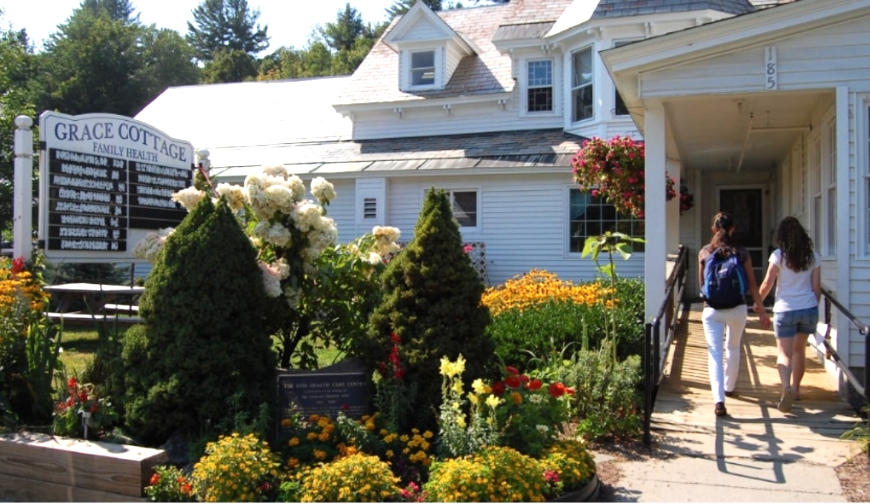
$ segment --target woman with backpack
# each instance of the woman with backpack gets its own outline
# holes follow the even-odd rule
[[[760,288],[761,299],[767,296],[776,282],[775,302],[773,307],[774,319],[774,329],[777,341],[778,353],[777,363],[782,385],[782,393],[778,408],[781,412],[790,412],[793,400],[800,401],[800,384],[806,368],[806,347],[809,334],[815,332],[818,319],[818,306],[821,293],[820,270],[820,256],[814,250],[812,241],[800,222],[795,217],[786,217],[780,222],[775,235],[775,240],[779,247],[770,256],[768,269]],[[756,303],[755,311],[763,310],[761,303]]]
[[[750,255],[745,248],[736,244],[732,237],[736,228],[733,216],[727,212],[719,212],[714,216],[712,228],[713,236],[710,242],[701,249],[698,255],[699,279],[705,304],[702,315],[703,326],[708,349],[708,369],[715,408],[714,412],[717,417],[726,416],[725,397],[734,397],[741,359],[741,341],[747,318],[746,291],[750,293],[754,301],[760,305],[762,300],[755,278]],[[762,311],[759,316],[762,327],[769,328],[770,321],[766,312]]]

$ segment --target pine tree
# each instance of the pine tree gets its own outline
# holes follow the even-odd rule
[[[400,353],[406,364],[405,381],[416,385],[416,391],[409,417],[399,420],[404,426],[430,427],[434,425],[441,399],[440,361],[444,356],[454,361],[461,353],[466,360],[465,380],[487,376],[494,356],[494,342],[484,333],[490,319],[489,310],[480,302],[484,287],[466,252],[446,193],[433,189],[428,192],[411,242],[389,264],[382,276],[384,299],[370,318],[370,330],[361,348],[363,357],[373,365],[386,360],[392,345],[390,337],[393,332],[401,338]]]
[[[261,404],[274,398],[274,354],[271,349],[271,339],[265,327],[264,308],[267,298],[255,251],[230,209],[222,202],[215,206],[205,197],[169,237],[150,274],[139,307],[146,325],[133,327],[126,334],[123,355],[125,371],[125,411],[128,428],[148,441],[161,442],[176,430],[197,436],[239,412],[247,413],[251,419]],[[240,411],[232,411],[229,399],[238,400],[235,405]]]
[[[249,10],[247,0],[204,0],[193,12],[195,24],[187,23],[188,28],[187,41],[196,49],[197,57],[202,61],[212,61],[215,57],[215,53],[220,50],[238,50],[253,56],[269,47],[268,26],[261,27],[257,22],[260,14],[259,10]]]

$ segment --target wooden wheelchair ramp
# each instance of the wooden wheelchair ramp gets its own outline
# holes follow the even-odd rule
[[[782,413],[777,408],[781,390],[776,364],[777,353],[775,337],[772,330],[762,330],[755,314],[751,312],[742,341],[741,367],[737,387],[738,397],[725,399],[729,416],[718,418],[714,415],[714,404],[709,384],[706,345],[701,320],[702,304],[692,304],[674,340],[652,416],[652,431],[657,447],[692,455],[720,457],[746,457],[772,460],[801,461],[836,466],[857,452],[857,443],[842,440],[841,435],[855,426],[860,419],[853,408],[838,396],[833,379],[821,366],[814,348],[807,348],[807,370],[801,386],[802,401],[794,403],[791,413]]]

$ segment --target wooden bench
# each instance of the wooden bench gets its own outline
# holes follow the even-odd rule
[[[144,488],[148,483],[155,466],[169,462],[164,450],[125,445],[57,437],[45,434],[10,434],[0,436],[0,499],[28,502],[50,501],[57,502],[145,502]]]

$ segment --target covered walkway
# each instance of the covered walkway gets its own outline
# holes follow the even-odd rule
[[[773,332],[762,330],[755,314],[750,312],[748,324],[742,341],[742,363],[737,387],[738,397],[725,399],[729,415],[721,418],[715,417],[707,370],[707,353],[701,320],[702,304],[692,304],[675,338],[652,416],[652,430],[655,443],[662,449],[677,443],[683,453],[725,461],[729,458],[790,462],[799,461],[830,466],[839,465],[855,452],[855,443],[841,440],[840,435],[855,426],[859,418],[851,406],[839,398],[831,378],[824,370],[813,347],[807,349],[807,369],[801,388],[802,401],[794,403],[791,413],[782,413],[777,408],[780,392],[779,376],[776,367],[776,342]]]

